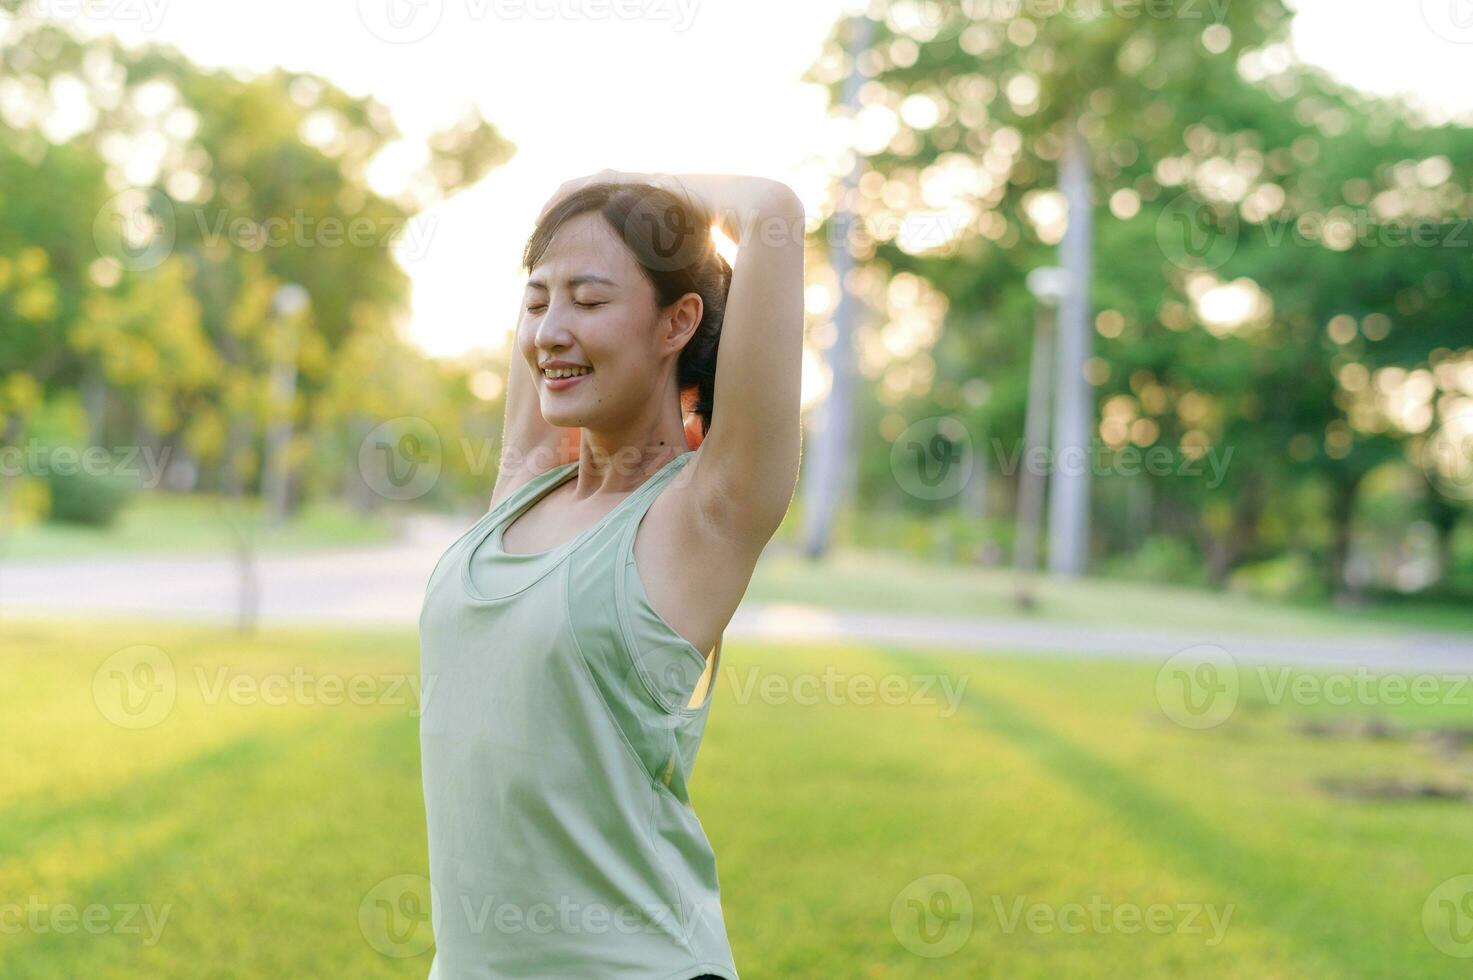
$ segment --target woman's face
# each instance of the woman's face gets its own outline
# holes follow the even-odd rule
[[[609,421],[635,418],[650,402],[660,380],[663,356],[656,324],[659,318],[654,289],[627,249],[600,214],[589,212],[571,218],[558,230],[541,261],[529,274],[517,334],[518,348],[532,371],[543,417],[550,424],[560,427],[618,428]],[[550,379],[543,366],[557,360],[591,370],[577,378]]]

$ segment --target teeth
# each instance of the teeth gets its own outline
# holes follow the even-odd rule
[[[544,375],[551,379],[556,379],[579,376],[590,373],[590,369],[582,368],[551,368],[543,370]]]

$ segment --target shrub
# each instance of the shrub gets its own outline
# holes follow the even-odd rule
[[[1299,552],[1289,552],[1270,559],[1240,566],[1233,571],[1229,581],[1229,590],[1274,599],[1304,599],[1323,598],[1326,592],[1323,579],[1309,558]]]
[[[1161,535],[1148,538],[1132,552],[1109,559],[1101,570],[1104,575],[1130,580],[1181,585],[1207,585],[1206,570],[1196,549],[1187,541],[1180,538]]]
[[[131,498],[135,487],[132,482],[121,477],[98,475],[79,470],[75,472],[48,472],[46,479],[50,497],[50,520],[54,522],[79,524],[96,527],[106,527],[114,524],[119,513]]]

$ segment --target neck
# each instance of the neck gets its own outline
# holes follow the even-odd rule
[[[635,430],[616,434],[584,428],[580,442],[576,496],[582,497],[598,493],[618,493],[635,489],[662,467],[689,449],[677,409],[669,413],[661,413],[661,420]]]

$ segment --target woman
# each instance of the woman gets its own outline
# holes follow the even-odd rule
[[[804,211],[790,188],[767,179],[713,175],[664,176],[604,171],[563,185],[543,209],[523,257],[528,277],[508,385],[502,463],[488,513],[444,555],[431,576],[420,621],[424,705],[421,740],[436,948],[431,980],[503,977],[656,980],[737,976],[722,916],[714,855],[686,792],[719,666],[721,635],[740,601],[760,553],[786,513],[798,474]],[[734,269],[715,251],[712,218],[739,247]]]

